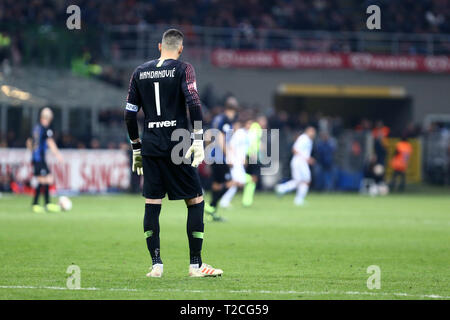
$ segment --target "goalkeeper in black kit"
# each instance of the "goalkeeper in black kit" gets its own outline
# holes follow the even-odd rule
[[[224,272],[202,262],[201,254],[204,231],[203,217],[204,213],[204,203],[199,176],[196,167],[203,161],[204,157],[201,102],[197,91],[195,72],[191,64],[177,60],[183,51],[183,34],[174,28],[163,33],[162,41],[158,45],[161,55],[159,59],[149,61],[136,68],[130,81],[125,113],[125,119],[133,151],[132,171],[144,176],[143,193],[145,200],[144,233],[152,261],[152,267],[147,277],[161,277],[163,273],[163,263],[160,250],[160,234],[159,218],[162,200],[167,192],[169,200],[184,200],[187,206],[187,232],[190,254],[189,277],[197,277],[220,276]],[[184,157],[193,160],[190,164],[184,161],[177,165],[171,157],[172,149],[180,142],[171,140],[173,131],[177,129],[188,130],[189,125],[194,128],[191,134],[192,143]],[[144,128],[140,140],[137,122],[137,113],[142,109],[145,115]],[[190,116],[190,125],[187,115],[186,104],[188,107]]]

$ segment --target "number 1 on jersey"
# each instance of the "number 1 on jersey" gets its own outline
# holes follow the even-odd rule
[[[156,112],[158,116],[161,116],[160,103],[159,85],[159,82],[154,82],[155,98],[156,108]]]

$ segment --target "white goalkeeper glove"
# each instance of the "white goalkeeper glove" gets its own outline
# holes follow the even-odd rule
[[[203,144],[202,133],[194,133],[194,139],[192,144],[188,150],[185,156],[188,160],[193,153],[194,157],[193,160],[191,164],[192,167],[197,167],[204,159],[204,148]],[[201,137],[201,139],[198,138]]]
[[[143,175],[143,168],[141,150],[141,143],[139,142],[135,142],[137,143],[132,143],[133,154],[132,161],[132,172],[136,172],[137,175]]]

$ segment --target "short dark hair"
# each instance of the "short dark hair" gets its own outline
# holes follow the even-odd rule
[[[177,29],[167,29],[169,30],[165,31],[162,37],[162,44],[168,48],[166,49],[172,50],[176,50],[178,47],[182,42],[184,38],[184,36],[182,32]]]

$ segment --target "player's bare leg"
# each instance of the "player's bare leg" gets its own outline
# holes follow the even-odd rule
[[[201,253],[203,240],[204,230],[203,216],[204,210],[204,203],[203,196],[200,196],[185,200],[188,209],[187,228],[188,241],[189,241],[190,256],[189,277],[213,277],[222,275],[223,271],[220,269],[216,269],[202,262]]]
[[[160,231],[159,224],[159,215],[160,215],[162,199],[148,199],[148,197],[145,201],[145,212],[143,224],[144,228],[144,232],[146,239],[147,247],[151,256],[152,260],[152,265],[151,269],[149,273],[147,273],[147,277],[161,277],[163,273],[163,263],[160,256],[160,239],[159,235]]]

